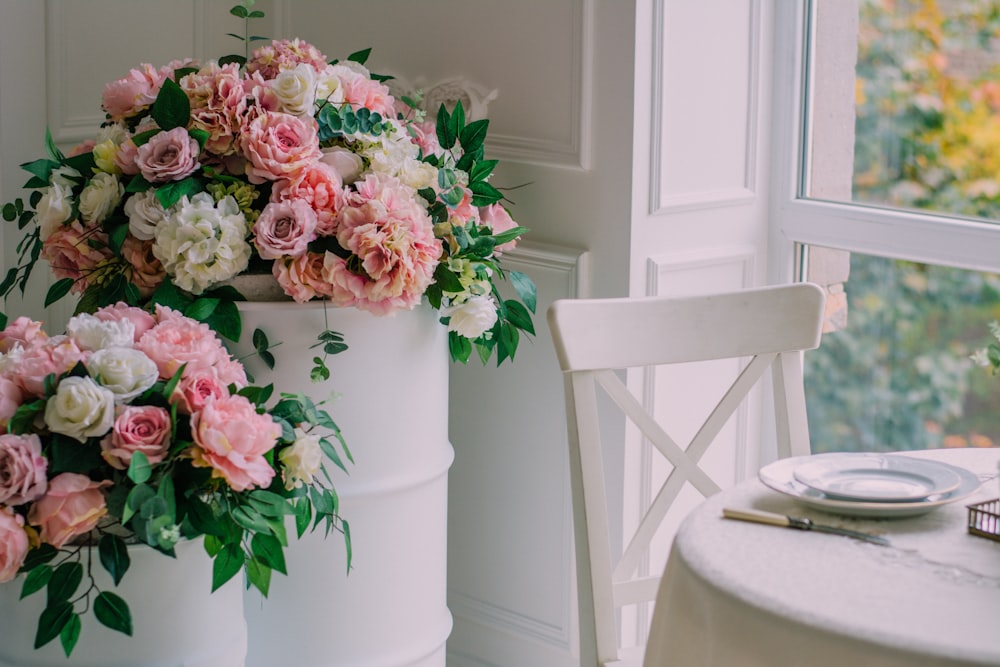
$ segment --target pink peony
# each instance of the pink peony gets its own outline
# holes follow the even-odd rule
[[[318,143],[316,122],[312,118],[302,119],[295,116],[279,112],[264,112],[245,125],[240,136],[241,149],[248,162],[248,179],[253,183],[296,177],[304,168],[319,161],[322,155]]]
[[[157,364],[161,378],[169,380],[185,362],[188,369],[207,368],[230,359],[230,355],[218,338],[208,325],[183,316],[169,308],[157,305],[157,314],[158,324],[144,334],[136,344],[136,348],[143,352]]]
[[[308,243],[314,239],[317,220],[316,214],[307,202],[297,199],[281,202],[270,202],[263,210],[253,227],[254,243],[263,259],[277,259],[283,257],[296,257],[306,252]]]
[[[54,275],[58,278],[70,278],[74,280],[72,292],[81,293],[89,286],[92,272],[102,263],[114,257],[107,246],[107,237],[105,233],[95,228],[84,228],[77,220],[59,227],[43,242],[42,256],[47,260]]]
[[[349,103],[356,109],[363,107],[380,114],[385,118],[394,118],[394,111],[395,101],[386,85],[363,74],[359,73],[353,77],[345,77],[343,81],[345,102]]]
[[[138,148],[131,137],[121,144],[115,154],[113,160],[114,164],[126,175],[137,175],[140,171],[136,162],[138,152]]]
[[[493,204],[479,209],[481,223],[490,227],[494,235],[500,234],[516,227],[517,223],[512,219],[506,208],[499,204]],[[495,248],[495,252],[499,253],[512,250],[516,247],[517,239],[500,245]]]
[[[247,72],[258,73],[266,79],[272,79],[282,70],[293,69],[300,64],[308,64],[319,74],[327,67],[327,58],[319,49],[307,42],[297,38],[290,40],[274,40],[268,45],[261,46],[254,51],[251,58],[247,63]]]
[[[221,399],[229,396],[228,384],[221,379],[215,368],[201,368],[192,370],[185,369],[185,373],[171,395],[169,400],[172,405],[176,405],[179,412],[183,414],[191,414],[201,411],[210,399]]]
[[[156,134],[137,150],[136,163],[143,177],[151,183],[158,183],[182,180],[200,167],[198,160],[200,149],[197,141],[191,137],[185,128],[179,126],[169,131]]]
[[[337,214],[344,204],[346,195],[340,176],[336,169],[324,162],[318,162],[303,169],[294,180],[284,179],[275,182],[271,194],[271,202],[284,202],[298,200],[308,203],[315,212],[317,221],[316,230],[318,235],[333,235]]]
[[[421,149],[423,158],[433,155],[439,157],[444,155],[444,150],[438,139],[436,129],[436,122],[432,120],[418,123],[413,123],[408,126],[412,141]]]
[[[8,508],[0,507],[0,583],[5,583],[14,579],[23,563],[30,547],[28,536],[23,526],[24,522],[22,517],[14,513]]]
[[[118,302],[112,305],[100,308],[93,314],[97,319],[110,322],[126,319],[132,322],[134,326],[134,342],[138,342],[144,333],[156,325],[156,321],[150,313],[138,307],[130,306],[123,302]]]
[[[287,295],[291,296],[296,302],[303,303],[319,296],[332,296],[330,289],[323,275],[325,258],[324,254],[308,252],[298,257],[275,261],[272,266],[272,272],[279,284]],[[337,302],[338,306],[352,306],[354,302],[352,298],[349,303]]]
[[[37,499],[47,491],[47,460],[42,455],[41,442],[37,434],[21,435],[6,434],[0,436],[0,503],[10,506],[20,505]]]
[[[330,284],[334,302],[338,304],[353,298],[358,308],[382,315],[401,309],[411,309],[419,303],[424,292],[433,281],[433,275],[442,251],[441,243],[434,237],[432,221],[426,211],[417,203],[414,191],[394,178],[370,174],[360,184],[358,190],[340,216],[336,234],[339,245],[353,255],[349,263],[340,257],[327,252],[323,275]]]
[[[76,536],[84,534],[92,530],[107,512],[106,501],[100,488],[112,485],[110,480],[94,482],[84,475],[73,473],[61,473],[51,480],[46,494],[31,506],[28,515],[28,523],[39,528],[41,540],[57,548],[61,547]]]
[[[27,317],[22,316],[17,318],[2,331],[0,331],[0,352],[6,353],[17,343],[24,345],[28,344],[37,337],[47,338],[47,334],[42,331],[42,323],[31,319]]]
[[[127,469],[135,452],[140,451],[146,456],[151,464],[159,463],[165,458],[169,450],[172,424],[169,413],[161,407],[147,406],[127,406],[120,409],[111,432],[101,441],[102,457],[113,467],[120,470]]]
[[[4,375],[0,375],[0,434],[5,433],[10,420],[23,402],[23,392],[16,382]]]
[[[112,120],[119,121],[135,115],[150,105],[154,102],[166,77],[164,72],[158,71],[149,64],[143,63],[137,68],[133,68],[126,77],[106,84],[103,91],[102,106]]]
[[[191,419],[193,438],[197,446],[193,451],[195,466],[210,466],[213,470],[213,476],[223,478],[235,491],[243,491],[255,487],[268,487],[274,475],[274,470],[264,455],[273,449],[281,433],[281,429],[268,414],[258,414],[253,404],[243,396],[234,395],[225,398],[208,401],[203,410],[193,415]]]
[[[44,378],[50,374],[60,375],[72,369],[77,362],[84,361],[86,355],[73,340],[65,336],[57,336],[45,339],[36,339],[22,349],[17,351],[11,355],[10,364],[6,370],[7,374],[26,394],[37,397],[44,396]]]

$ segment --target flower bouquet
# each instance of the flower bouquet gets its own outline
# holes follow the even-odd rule
[[[461,103],[450,111],[441,105],[434,120],[424,116],[418,94],[394,99],[383,78],[365,68],[368,50],[332,62],[313,45],[297,39],[271,41],[251,52],[248,31],[244,32],[247,53],[204,63],[181,59],[158,68],[144,63],[104,88],[102,106],[107,119],[95,137],[64,156],[47,135],[48,157],[22,165],[32,176],[25,186],[35,192],[4,206],[3,217],[25,230],[18,266],[9,269],[0,286],[2,295],[24,288],[36,260],[44,257],[57,278],[46,298],[47,305],[72,292],[80,295],[78,313],[114,302],[164,304],[207,323],[229,339],[240,337],[240,319],[234,302],[244,297],[227,282],[243,274],[271,274],[285,295],[299,302],[323,298],[336,307],[352,306],[381,315],[412,308],[426,298],[448,328],[451,358],[466,363],[475,347],[484,364],[496,352],[497,363],[514,356],[521,332],[532,333],[537,290],[528,275],[502,269],[501,257],[527,230],[513,222],[500,191],[488,182],[498,162],[483,158],[488,119],[468,121]],[[264,13],[248,10],[246,3],[231,10],[246,23]],[[504,298],[496,285],[509,279],[517,298]]]
[[[324,454],[342,468],[352,457],[331,417],[305,397],[283,395],[267,410],[272,388],[249,387],[242,365],[227,352],[218,336],[206,325],[159,304],[153,312],[119,303],[70,318],[65,335],[48,336],[39,323],[20,317],[0,332],[0,584],[23,574],[22,597],[45,590],[47,601],[38,623],[35,649],[59,637],[67,657],[78,641],[82,613],[89,609],[101,624],[131,636],[133,624],[128,603],[112,590],[101,590],[92,573],[92,560],[98,560],[117,586],[129,569],[128,543],[140,542],[171,556],[179,540],[201,537],[213,562],[212,591],[245,570],[247,581],[267,596],[272,571],[285,572],[286,516],[293,516],[298,536],[321,525],[344,533],[350,563],[349,525],[339,517],[337,497],[322,462]]]

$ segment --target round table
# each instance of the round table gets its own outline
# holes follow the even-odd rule
[[[972,496],[911,518],[849,518],[810,509],[752,479],[708,499],[685,519],[676,536],[661,583],[647,646],[645,666],[685,667],[927,667],[1000,665],[1000,543],[967,533],[968,504],[998,496],[997,470],[1000,448],[906,452],[965,467],[987,481]],[[723,519],[722,507],[749,508],[804,517],[820,522],[889,537],[892,546],[884,547],[844,537]]]

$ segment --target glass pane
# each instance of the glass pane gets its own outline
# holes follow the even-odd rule
[[[1000,218],[1000,36],[1000,6],[993,0],[815,0],[811,63],[808,164],[803,194],[814,198],[906,209],[919,209],[966,217]]]
[[[848,298],[848,329],[824,334],[820,349],[805,354],[805,376],[812,451],[891,451],[939,447],[1000,446],[1000,377],[973,363],[969,356],[992,341],[988,323],[1000,319],[1000,275],[974,272],[855,254],[851,256],[851,275],[846,287]]]

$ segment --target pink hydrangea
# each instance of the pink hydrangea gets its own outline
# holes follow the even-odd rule
[[[325,255],[324,276],[330,284],[334,302],[341,302],[354,299],[358,308],[378,314],[387,314],[396,310],[413,308],[433,281],[433,274],[442,252],[442,245],[434,236],[432,219],[417,201],[414,191],[394,178],[368,174],[339,216],[336,237],[339,245],[353,255],[349,262],[331,253]]]
[[[316,122],[310,118],[303,119],[283,112],[265,112],[252,120],[241,129],[240,144],[242,152],[248,161],[247,177],[254,184],[286,178],[295,178],[304,168],[319,161],[322,156],[318,143]]]
[[[192,128],[205,130],[209,136],[205,144],[205,150],[210,153],[221,156],[233,154],[237,149],[236,139],[247,105],[244,83],[235,62],[222,66],[213,63],[198,72],[184,77],[180,84],[191,101],[192,106],[191,121]]]
[[[308,64],[320,74],[327,65],[327,58],[321,51],[311,44],[297,38],[290,40],[274,40],[268,45],[261,46],[254,51],[251,58],[247,63],[247,71],[253,73],[260,73],[265,79],[272,79],[282,70],[293,69],[300,64]]]
[[[20,386],[10,378],[4,375],[0,375],[0,434],[6,433],[9,422],[23,402],[24,396]]]
[[[275,473],[264,455],[274,448],[281,433],[281,429],[268,414],[259,414],[249,400],[239,394],[207,401],[205,407],[191,417],[193,439],[197,445],[192,452],[195,465],[212,468],[214,477],[222,477],[235,491],[242,491],[257,487],[268,487]]]

